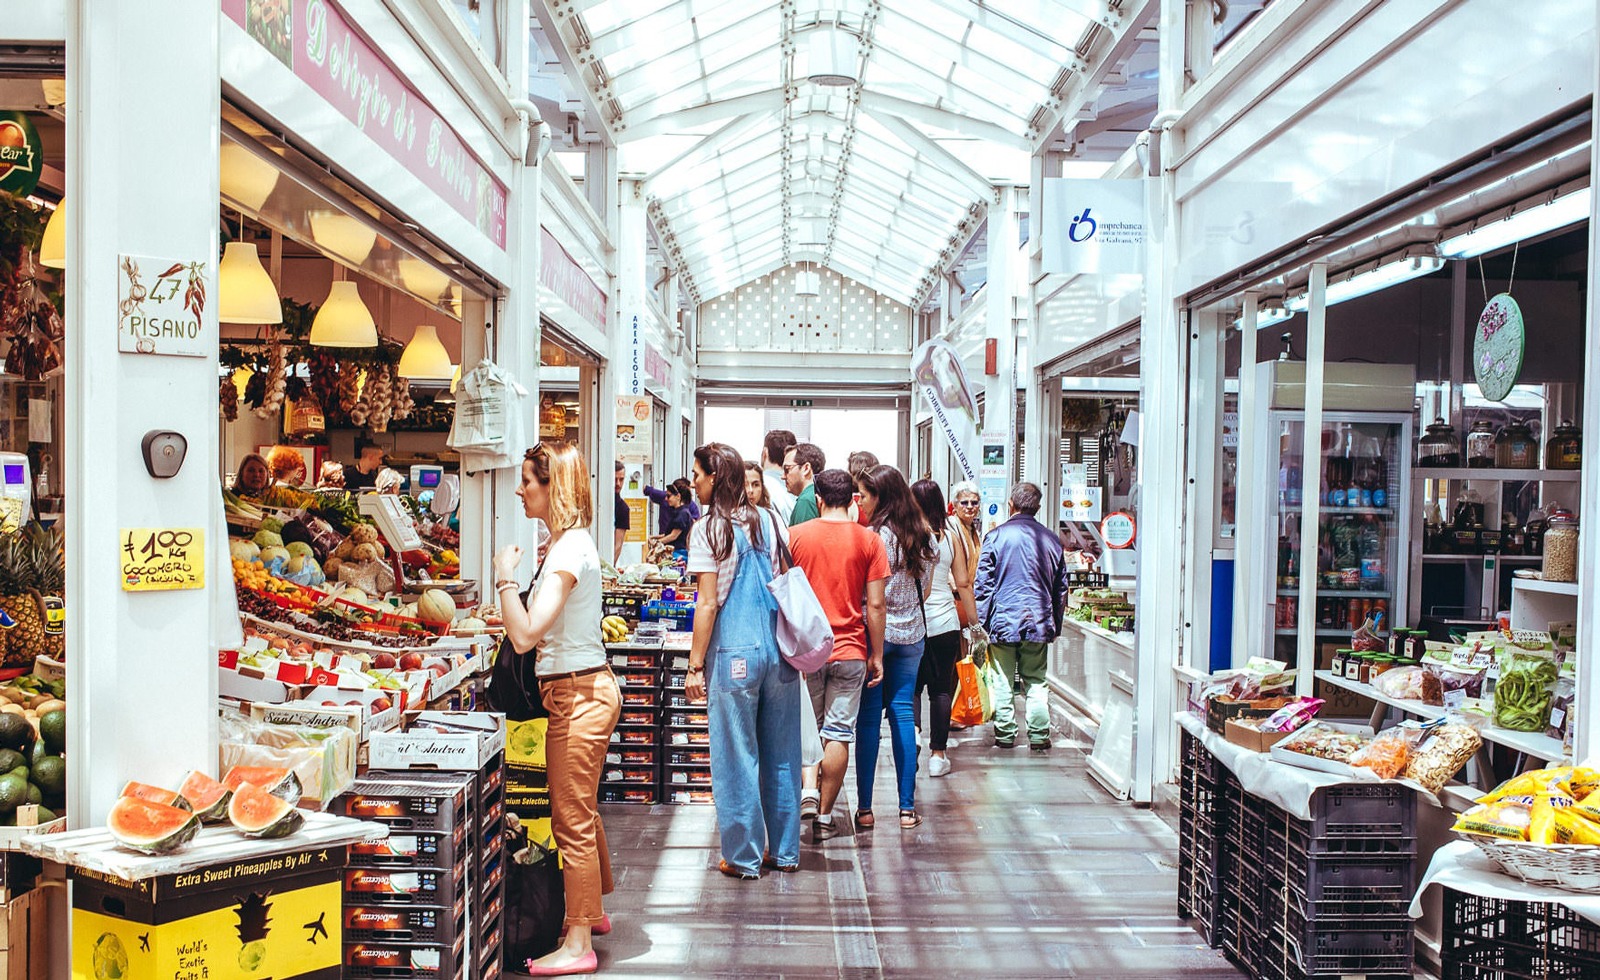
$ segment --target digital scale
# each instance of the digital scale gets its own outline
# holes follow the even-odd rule
[[[0,452],[0,530],[8,532],[15,530],[32,517],[32,492],[33,484],[29,458],[26,454],[11,452]]]
[[[386,541],[398,552],[415,551],[423,548],[423,543],[409,511],[397,495],[365,493],[358,496],[360,513],[373,519]]]
[[[410,495],[419,500],[423,500],[426,492],[436,490],[444,482],[444,472],[442,466],[418,464],[410,466],[409,489]]]

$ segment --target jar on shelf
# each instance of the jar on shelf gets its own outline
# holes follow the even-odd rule
[[[1442,417],[1437,417],[1433,423],[1427,426],[1424,434],[1419,441],[1418,456],[1418,465],[1424,467],[1461,467],[1461,445],[1454,427],[1446,422]]]
[[[1485,419],[1481,419],[1474,423],[1467,436],[1466,443],[1467,466],[1471,468],[1492,468],[1496,465],[1495,433],[1492,423]]]
[[[1544,534],[1543,579],[1548,582],[1573,583],[1577,581],[1579,527],[1577,519],[1568,511],[1555,511],[1549,516],[1547,529]]]
[[[1513,420],[1503,427],[1497,435],[1494,442],[1496,466],[1502,469],[1536,469],[1539,465],[1540,452],[1538,443],[1527,423],[1520,420]]]
[[[1536,506],[1529,514],[1523,526],[1523,554],[1530,556],[1542,556],[1542,542],[1548,523],[1546,509]]]
[[[1545,458],[1545,468],[1553,470],[1577,470],[1581,468],[1582,453],[1580,428],[1570,420],[1563,420],[1554,430],[1546,443]]]

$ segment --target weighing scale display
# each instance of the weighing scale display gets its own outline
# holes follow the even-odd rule
[[[397,496],[381,494],[365,493],[359,497],[359,509],[362,514],[373,517],[384,536],[393,547],[400,551],[421,550],[423,544],[410,514]]]

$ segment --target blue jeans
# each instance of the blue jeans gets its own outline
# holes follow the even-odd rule
[[[883,717],[886,712],[890,720],[891,740],[898,785],[899,809],[914,810],[918,751],[913,722],[915,686],[924,650],[924,642],[919,640],[911,644],[884,643],[884,678],[878,686],[864,688],[857,728],[856,755],[857,807],[864,810],[871,810]]]
[[[780,866],[799,863],[799,802],[801,775],[800,700],[803,690],[800,676],[780,655],[776,640],[776,601],[766,587],[771,578],[771,552],[752,548],[743,530],[735,526],[739,561],[730,595],[718,613],[707,659],[708,706],[713,790],[723,859],[737,871],[756,874],[766,851]]]

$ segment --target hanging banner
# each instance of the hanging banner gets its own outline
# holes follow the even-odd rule
[[[978,481],[979,485],[981,525],[984,535],[1009,519],[1009,495],[1010,491],[1008,439],[1005,432],[983,432],[980,441],[981,462]]]
[[[1101,487],[1089,485],[1087,464],[1061,463],[1061,497],[1058,518],[1060,522],[1098,522],[1102,515]]]
[[[1046,273],[1109,275],[1144,273],[1147,220],[1144,181],[1138,180],[1048,178],[1044,180],[1041,254],[1042,270]]]
[[[653,461],[653,399],[649,396],[617,395],[616,408],[615,458],[625,464],[647,465]]]
[[[978,412],[976,398],[958,353],[946,340],[936,338],[926,341],[917,347],[912,356],[912,375],[946,438],[964,479],[972,482],[978,479],[978,469],[972,457],[977,443]]]

